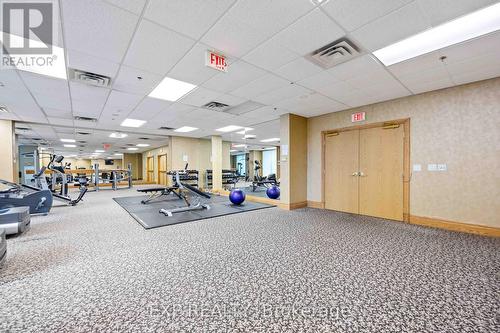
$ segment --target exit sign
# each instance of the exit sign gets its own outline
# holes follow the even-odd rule
[[[213,68],[220,71],[227,72],[227,65],[225,56],[216,53],[211,51],[206,51],[206,66]]]
[[[359,112],[351,115],[351,121],[354,122],[360,122],[365,120],[365,112]]]

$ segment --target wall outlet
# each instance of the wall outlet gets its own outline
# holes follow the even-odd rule
[[[427,169],[429,171],[437,171],[437,164],[428,164]]]
[[[437,167],[438,171],[447,171],[447,165],[445,164],[438,164]]]
[[[421,164],[414,164],[413,167],[413,171],[415,172],[419,172],[423,169],[422,168]]]

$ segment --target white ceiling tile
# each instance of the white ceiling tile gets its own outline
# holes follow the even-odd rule
[[[47,118],[50,124],[54,125],[69,126],[73,126],[74,124],[73,120],[61,118],[53,117],[49,117]]]
[[[249,100],[248,99],[228,94],[222,94],[224,95],[219,95],[215,100],[218,102],[226,104],[230,106],[236,106],[245,102]]]
[[[498,77],[500,76],[500,65],[497,65],[491,66],[486,66],[482,68],[478,69],[474,71],[469,71],[461,73],[453,74],[452,76],[454,83],[458,84],[462,84]]]
[[[280,31],[314,8],[312,2],[301,0],[262,0],[258,1],[252,0],[240,0],[229,10],[228,15],[262,33],[270,36]]]
[[[496,0],[438,0],[440,1],[432,0],[416,0],[422,10],[429,19],[431,25],[436,26],[448,21],[477,10],[497,2]]]
[[[416,34],[431,27],[429,20],[422,12],[417,3],[413,2],[354,31],[352,35],[364,48],[373,51]]]
[[[170,30],[164,28],[159,25],[146,20],[142,20],[130,46],[123,63],[128,66],[134,67],[145,71],[157,74],[164,75],[179,61],[194,44],[194,40],[190,39]]]
[[[431,81],[417,81],[409,83],[405,82],[405,85],[415,94],[419,94],[425,92],[441,89],[453,86],[456,84],[448,77],[444,77],[444,78]]]
[[[111,61],[87,54],[74,50],[70,49],[66,49],[68,61],[68,67],[75,69],[81,70],[110,77],[112,80],[115,78],[119,68],[119,64]]]
[[[213,26],[201,40],[203,42],[223,52],[236,57],[239,58],[246,54],[270,36],[254,29],[250,26],[229,16],[225,16]]]
[[[300,19],[276,35],[277,42],[300,55],[306,55],[319,48],[345,35],[344,30],[336,24],[318,8]]]
[[[236,0],[151,0],[145,12],[145,17],[155,22],[171,29],[182,33],[195,39],[200,38]]]
[[[77,82],[70,82],[71,98],[84,101],[88,101],[93,104],[104,105],[108,97],[110,90],[106,88],[89,85]]]
[[[250,99],[254,97],[262,94],[285,86],[291,84],[286,80],[278,77],[272,74],[267,74],[269,75],[264,76],[245,85],[231,92],[232,95],[234,95]]]
[[[194,106],[199,107],[203,106],[207,103],[215,100],[220,94],[220,93],[203,87],[199,87],[194,90],[179,100],[180,103]]]
[[[311,93],[309,89],[303,87],[295,84],[290,84],[286,86],[257,96],[252,99],[256,101],[268,105],[273,105],[273,104],[283,100]]]
[[[133,108],[138,105],[138,103],[142,100],[144,96],[142,95],[127,93],[115,90],[112,90],[108,98],[106,105],[109,106],[115,107],[119,109],[131,110]]]
[[[26,87],[24,86],[23,82],[20,78],[17,71],[13,69],[4,69],[0,70],[0,81],[1,85],[0,89],[4,89],[15,90],[26,91]]]
[[[112,88],[124,92],[139,94],[149,94],[160,82],[163,78],[163,76],[147,72],[141,70],[126,66],[122,66]],[[138,77],[143,78],[139,80]]]
[[[366,54],[361,56],[347,62],[335,66],[328,70],[329,74],[330,74],[335,78],[339,80],[346,80],[351,79],[354,77],[365,75],[365,76],[384,71],[384,66],[379,63],[371,54]]]
[[[323,5],[324,10],[330,15],[342,26],[348,31],[352,31],[378,18],[383,16],[400,7],[414,0],[379,0],[375,1],[357,0],[332,0]]]
[[[167,109],[173,103],[167,101],[156,99],[157,98],[146,97],[133,111],[128,117],[130,118],[148,120],[163,110]]]
[[[146,2],[146,0],[104,0],[104,1],[132,12],[136,14],[140,14],[142,11]]]
[[[340,80],[336,78],[327,71],[323,71],[310,77],[301,80],[296,83],[308,88],[313,90],[317,90],[327,85],[340,82]]]
[[[67,119],[73,119],[73,116],[71,110],[62,110],[50,108],[43,108],[43,110],[47,116],[48,117],[57,117]]]
[[[301,57],[294,60],[281,67],[274,71],[274,73],[279,75],[283,77],[292,82],[298,81],[304,78],[307,78],[324,70],[320,67],[305,59]]]
[[[293,52],[282,46],[278,43],[276,38],[273,38],[261,44],[242,58],[252,64],[268,70],[274,70],[299,57],[300,56]]]
[[[29,90],[34,93],[51,94],[53,95],[62,94],[66,95],[68,90],[68,84],[66,80],[54,78],[42,75],[26,72],[20,71],[19,73],[21,77],[24,81]]]
[[[74,116],[80,116],[94,118],[99,118],[100,115],[104,106],[105,100],[79,100],[72,97],[72,108]]]
[[[71,102],[69,96],[69,94],[65,93],[61,93],[56,97],[54,93],[52,94],[45,94],[33,93],[34,96],[38,104],[43,108],[67,109],[67,110],[71,109]]]
[[[138,20],[138,16],[119,8],[98,0],[64,0],[61,2],[62,8],[62,17],[64,28],[66,47],[78,51],[106,59],[116,63],[121,62],[136,26]]]
[[[306,95],[303,95],[285,100],[274,105],[278,108],[282,108],[294,112],[305,112],[308,110],[317,109],[321,108],[325,110],[335,110],[338,108],[345,108],[345,105],[344,105],[318,93],[313,92]]]
[[[217,74],[222,73],[205,65],[205,57],[206,51],[210,49],[210,47],[201,43],[198,43],[176,64],[168,74],[167,76],[179,80],[187,82],[192,84],[199,85]]]
[[[226,93],[237,88],[242,86],[258,78],[264,76],[266,72],[250,64],[243,61],[238,61],[228,66],[228,73],[220,73],[216,75],[204,83],[203,82],[203,86],[212,90],[218,91],[222,93]]]

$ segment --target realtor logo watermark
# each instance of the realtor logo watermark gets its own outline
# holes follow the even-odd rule
[[[52,66],[56,56],[53,52],[53,45],[57,38],[57,1],[51,0],[12,1],[6,0],[0,0],[1,16],[1,24],[2,32],[1,37],[2,47],[0,51],[1,61],[1,67],[5,68],[37,66]]]

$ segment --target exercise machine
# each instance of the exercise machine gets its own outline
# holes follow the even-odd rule
[[[31,220],[30,215],[30,207],[24,206],[18,207],[6,208],[0,209],[0,230],[4,230],[7,235],[22,233],[26,231],[30,228],[30,224]]]
[[[262,167],[259,161],[255,159],[254,164],[255,164],[254,171],[254,179],[252,182],[252,190],[254,193],[256,189],[260,187],[269,188],[273,186],[279,186],[279,182],[277,181],[276,176],[275,174],[271,174],[266,177],[262,177],[261,175],[261,171]]]
[[[29,207],[29,214],[42,214],[46,215],[52,207],[53,201],[53,195],[49,188],[41,189],[26,185],[21,185],[3,180],[0,180],[0,209],[4,208],[21,207],[25,206]],[[35,175],[36,176],[42,175],[45,170],[43,167],[40,172]],[[30,189],[33,191],[28,191],[25,189]]]
[[[65,173],[64,167],[54,165],[54,163],[61,163],[64,157],[60,155],[53,155],[47,167],[42,167],[38,173],[33,176],[34,182],[34,186],[28,185],[21,185],[24,187],[36,191],[45,191],[47,190],[52,192],[52,196],[57,199],[66,203],[71,206],[74,206],[80,202],[87,191],[87,182],[86,177],[78,177],[79,186],[80,190],[77,198],[73,199],[69,196],[68,189],[68,184],[73,182],[73,178],[69,175]],[[51,183],[49,184],[45,176],[45,172],[47,169],[51,171],[53,177],[49,177]]]
[[[132,179],[132,166],[129,162],[127,169],[99,170],[99,164],[96,162],[93,166],[93,184],[95,191],[99,191],[102,184],[111,184],[112,190],[117,190],[123,188],[132,188],[133,184]],[[121,187],[119,186],[125,182],[125,186]]]
[[[168,195],[173,194],[176,196],[180,199],[184,199],[183,198],[179,192],[179,188],[177,186],[173,186],[171,187],[159,187],[151,188],[139,189],[136,191],[143,193],[149,194],[149,197],[147,199],[141,200],[142,205],[143,204],[147,204],[158,199],[163,196],[170,196]]]
[[[173,209],[162,209],[158,212],[166,216],[171,217],[176,213],[186,212],[199,210],[210,209],[209,205],[205,203],[202,203],[202,198],[210,199],[212,197],[207,193],[203,192],[194,186],[184,182],[181,182],[181,177],[187,173],[188,169],[188,164],[186,164],[185,169],[181,171],[171,171],[167,174],[174,175],[174,187],[177,187],[179,196],[184,200],[186,206]]]
[[[7,247],[6,234],[5,230],[1,229],[0,230],[0,268],[4,265],[6,260],[7,254]]]

